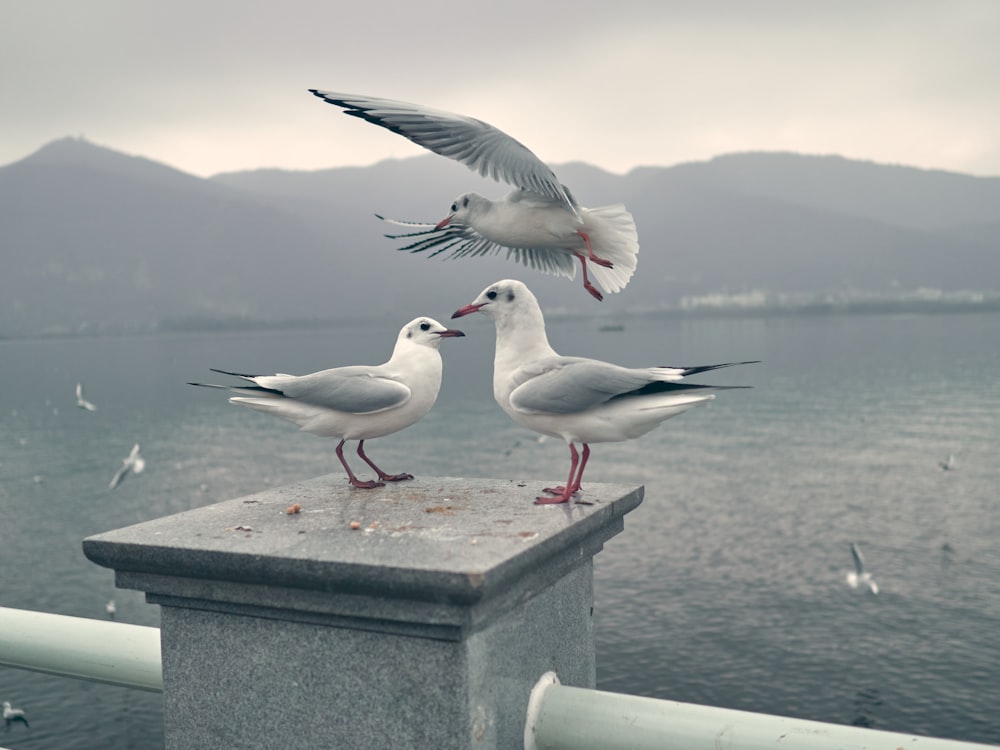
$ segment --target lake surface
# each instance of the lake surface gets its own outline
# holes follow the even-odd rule
[[[636,442],[596,445],[584,480],[643,484],[647,498],[595,560],[595,625],[600,689],[929,735],[1000,744],[1000,470],[1000,315],[958,315],[781,317],[742,319],[628,318],[623,330],[603,332],[594,320],[550,320],[550,338],[558,351],[635,365],[700,364],[760,358],[761,364],[721,370],[692,380],[754,388],[721,392],[713,403],[669,421]],[[103,619],[105,603],[114,596],[118,621],[158,626],[158,612],[138,592],[115,590],[112,573],[85,560],[80,542],[87,535],[340,470],[330,441],[299,433],[291,424],[227,404],[222,393],[186,386],[187,380],[217,381],[209,366],[247,372],[305,372],[347,364],[383,362],[390,351],[401,321],[314,331],[177,335],[0,342],[0,605]],[[566,481],[568,450],[515,426],[491,400],[493,325],[480,315],[461,320],[467,338],[444,341],[445,385],[432,413],[409,430],[366,444],[370,456],[385,469],[422,475],[521,478],[542,485]],[[32,727],[0,728],[0,745],[19,748],[162,748],[162,701],[154,694],[0,668],[0,697],[26,709]],[[880,587],[879,595],[847,586],[851,541],[859,544]],[[141,443],[147,469],[110,492],[107,483],[135,441]],[[80,380],[98,412],[76,409],[73,391]],[[951,455],[956,459],[950,471],[938,466]]]

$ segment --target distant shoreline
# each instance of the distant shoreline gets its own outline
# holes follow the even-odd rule
[[[978,299],[967,299],[947,297],[940,299],[907,298],[893,299],[881,299],[815,300],[809,301],[752,305],[726,304],[717,305],[705,304],[681,308],[673,312],[684,316],[699,317],[760,317],[814,315],[849,315],[950,314],[991,313],[1000,312],[1000,294],[988,295],[984,294]]]
[[[610,320],[616,330],[624,320],[656,318],[691,319],[708,319],[715,318],[738,319],[856,315],[921,315],[994,314],[1000,312],[1000,294],[984,294],[978,299],[947,298],[943,299],[908,298],[896,299],[811,300],[744,303],[720,300],[714,303],[705,302],[661,308],[634,309],[608,314],[553,309],[546,312],[552,321],[563,318],[588,319],[606,329]],[[250,318],[215,318],[208,316],[192,316],[132,327],[109,328],[53,329],[34,332],[0,334],[0,341],[66,339],[175,334],[248,333],[252,332],[323,330],[345,326],[363,326],[380,323],[380,319],[364,318],[297,319],[269,320]]]

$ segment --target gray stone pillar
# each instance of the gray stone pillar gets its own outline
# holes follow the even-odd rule
[[[595,662],[592,626],[592,559],[605,541],[623,529],[623,516],[642,502],[642,487],[587,483],[586,496],[594,505],[533,506],[539,482],[429,478],[396,483],[371,491],[352,490],[339,475],[331,475],[90,537],[83,542],[87,558],[115,570],[117,586],[145,591],[149,602],[160,605],[166,743],[168,750],[211,748],[435,748],[521,748],[528,695],[539,676],[552,669],[564,685],[595,687]]]

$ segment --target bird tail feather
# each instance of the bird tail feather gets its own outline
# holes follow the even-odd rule
[[[633,217],[622,203],[602,207],[586,209],[585,213],[591,245],[596,255],[611,262],[612,268],[603,267],[595,263],[588,263],[588,272],[605,291],[612,293],[619,292],[628,284],[636,269],[639,247],[637,231]]]

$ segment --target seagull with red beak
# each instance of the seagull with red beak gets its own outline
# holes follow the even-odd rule
[[[448,328],[430,318],[420,316],[407,324],[400,330],[391,358],[385,364],[374,366],[359,365],[335,368],[300,376],[286,374],[250,375],[218,370],[213,371],[241,378],[252,385],[221,385],[190,383],[199,386],[224,389],[237,394],[229,402],[274,415],[298,424],[301,430],[322,437],[340,438],[336,452],[353,488],[366,489],[382,486],[384,482],[413,479],[409,473],[388,474],[373,463],[364,452],[364,441],[394,433],[413,425],[429,412],[436,400],[440,388],[443,367],[439,347],[444,338],[465,336],[462,331]],[[357,454],[376,472],[378,480],[358,480],[342,454],[346,440],[358,440]]]
[[[667,419],[714,399],[712,391],[723,387],[679,383],[685,376],[748,362],[688,367],[673,366],[629,368],[594,359],[560,356],[548,343],[543,315],[536,298],[523,282],[508,279],[491,284],[471,303],[454,312],[453,319],[478,312],[492,319],[497,329],[493,384],[495,401],[517,424],[544,435],[563,439],[570,447],[571,465],[566,485],[545,489],[535,504],[558,504],[567,502],[581,491],[582,476],[590,454],[590,443],[626,441],[642,436]],[[577,451],[576,444],[582,445],[582,453]]]
[[[590,274],[606,292],[619,292],[627,285],[636,268],[639,245],[634,219],[622,204],[589,209],[578,204],[567,187],[561,184],[552,170],[524,145],[498,129],[478,119],[400,101],[311,89],[313,94],[355,116],[396,133],[436,153],[456,160],[482,175],[512,185],[516,189],[495,202],[474,192],[463,194],[452,203],[448,215],[436,224],[389,221],[415,230],[386,236],[410,243],[399,249],[413,252],[430,251],[431,256],[450,251],[450,257],[479,256],[507,251],[507,257],[546,273],[575,278],[577,259],[581,267],[584,287],[596,300],[604,297],[590,280]]]

